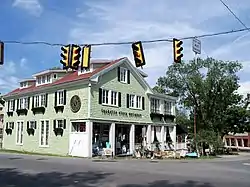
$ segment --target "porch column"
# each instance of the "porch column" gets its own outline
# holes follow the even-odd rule
[[[146,140],[147,146],[145,147],[149,147],[148,148],[150,147],[151,150],[151,125],[148,125],[147,127]]]
[[[161,126],[161,141],[160,139],[161,145],[160,143],[161,150],[164,150],[164,145],[165,141],[164,137],[165,133],[164,134],[165,126]]]
[[[244,138],[241,139],[242,143],[242,147],[244,147]]]
[[[93,122],[89,120],[86,122],[86,131],[88,135],[88,157],[92,157],[92,143],[93,129]]]
[[[176,151],[176,145],[177,147],[176,142],[176,125],[173,126],[169,129],[171,129],[170,132],[170,136],[173,142],[174,147],[174,151]]]
[[[235,144],[238,149],[238,138],[234,138]]]
[[[130,131],[129,137],[130,135],[129,142],[129,146],[130,154],[133,154],[135,147],[135,125],[133,124],[131,124]]]
[[[229,137],[229,145],[231,148],[231,137]]]
[[[115,154],[115,123],[111,123],[109,133],[109,140],[113,154],[114,156]]]

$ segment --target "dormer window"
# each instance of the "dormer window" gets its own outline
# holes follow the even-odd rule
[[[90,68],[84,69],[79,68],[78,71],[78,75],[81,75],[82,74],[91,72],[91,69]]]
[[[37,85],[47,84],[52,82],[51,79],[51,75],[43,75],[38,77],[37,78],[37,82],[36,80]]]
[[[27,88],[28,86],[28,82],[21,82],[20,85],[21,88]]]

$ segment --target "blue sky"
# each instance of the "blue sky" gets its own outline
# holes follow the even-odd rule
[[[153,3],[149,0],[128,0],[124,1],[112,0],[78,0],[70,1],[62,0],[58,1],[38,0],[1,0],[0,10],[1,14],[0,19],[1,26],[0,33],[0,40],[35,41],[46,41],[52,43],[90,43],[128,41],[147,40],[165,38],[192,36],[229,30],[242,28],[243,27],[230,13],[219,0],[202,1],[198,0],[158,0]],[[5,62],[4,66],[0,67],[0,92],[5,93],[17,87],[19,79],[24,79],[41,70],[56,66],[61,66],[60,62],[60,47],[54,47],[42,45],[33,45],[5,44]],[[202,52],[201,57],[212,57],[223,60],[238,60],[244,65],[244,69],[239,73],[241,80],[241,87],[239,91],[243,93],[250,91],[250,57],[249,53],[250,43],[250,33],[249,31],[229,35],[205,38],[201,38],[202,46]],[[144,70],[149,75],[148,82],[153,86],[159,76],[164,75],[167,68],[172,62],[172,43],[160,43],[156,44],[143,44],[147,64]],[[125,56],[132,60],[130,44],[123,46],[111,46],[93,47],[92,52],[92,58],[110,59],[119,58]],[[244,0],[239,1],[232,0],[224,0],[240,19],[247,25],[249,25],[250,19],[250,0]],[[193,58],[193,54],[191,50],[191,41],[184,40],[184,60],[189,60]]]

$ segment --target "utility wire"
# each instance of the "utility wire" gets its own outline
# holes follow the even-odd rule
[[[219,0],[228,10],[241,24],[248,30],[250,31],[250,30],[240,19],[232,10],[233,9],[230,9],[228,5],[222,0]]]
[[[241,29],[227,31],[201,35],[179,38],[181,40],[187,40],[197,38],[203,38],[229,34],[234,33],[242,32],[248,30],[249,32],[250,28],[246,27]],[[12,44],[31,45],[39,45],[58,46],[63,46],[67,44],[57,43],[51,43],[43,41],[37,41],[25,42],[12,40],[8,40],[4,41],[5,40],[1,41],[7,44]],[[134,43],[130,41],[129,41],[127,42],[111,42],[103,43],[77,44],[80,46],[90,45],[95,46],[101,46],[120,45],[125,45]],[[172,39],[157,39],[153,40],[148,40],[140,41],[143,43],[153,43],[168,42],[172,42]]]

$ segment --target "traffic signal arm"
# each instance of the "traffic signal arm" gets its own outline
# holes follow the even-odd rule
[[[0,65],[3,65],[4,63],[4,43],[2,42],[0,42]]]

